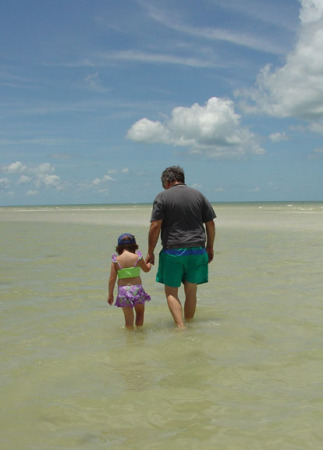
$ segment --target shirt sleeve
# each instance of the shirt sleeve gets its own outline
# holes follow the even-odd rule
[[[203,217],[203,222],[205,223],[213,220],[216,216],[215,212],[212,206],[208,200],[204,197]]]
[[[164,220],[164,211],[162,197],[162,193],[161,193],[157,195],[153,203],[153,207],[151,217],[151,222],[160,220]]]

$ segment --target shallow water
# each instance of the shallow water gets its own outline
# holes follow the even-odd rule
[[[164,299],[163,287],[155,282],[156,268],[143,276],[144,287],[152,297],[146,308],[145,324],[142,330],[124,330],[122,312],[106,304],[107,274],[117,235],[126,230],[135,234],[141,250],[145,254],[150,211],[150,205],[26,208],[0,208],[1,246],[0,262],[1,360],[1,422],[0,449],[211,449],[318,449],[322,441],[322,329],[323,203],[280,204],[253,204],[215,205],[217,233],[215,261],[210,265],[210,283],[199,287],[197,316],[184,331],[175,330]]]

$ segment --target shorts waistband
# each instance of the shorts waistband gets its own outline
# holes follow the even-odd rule
[[[191,247],[187,248],[178,248],[166,249],[162,250],[162,253],[164,253],[175,256],[197,255],[201,255],[206,253],[206,249],[203,247]]]

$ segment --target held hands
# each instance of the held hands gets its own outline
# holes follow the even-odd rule
[[[148,253],[145,260],[146,264],[151,263],[153,266],[155,262],[155,258],[154,253],[148,254],[150,253]]]

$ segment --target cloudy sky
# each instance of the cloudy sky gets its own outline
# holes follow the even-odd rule
[[[199,188],[212,202],[235,201],[323,201],[323,0],[152,0],[12,0],[0,3],[0,117],[0,205],[151,202],[160,189],[160,173],[169,165],[181,165],[185,168],[187,184]]]

